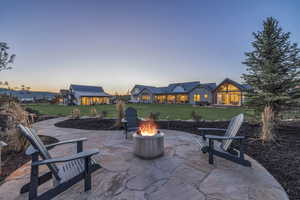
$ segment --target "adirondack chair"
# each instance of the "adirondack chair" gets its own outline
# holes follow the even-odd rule
[[[197,141],[200,146],[203,153],[209,153],[209,164],[214,164],[214,155],[218,156],[231,161],[239,164],[245,166],[251,167],[251,163],[247,160],[245,160],[244,155],[244,145],[243,140],[246,138],[243,136],[236,136],[242,124],[244,118],[244,114],[239,114],[231,119],[227,129],[211,128],[198,128],[201,134],[202,139],[197,138]],[[225,132],[224,136],[208,135],[205,133],[208,131],[223,131]],[[236,150],[230,147],[233,140],[239,140],[239,151]],[[219,143],[214,143],[215,140],[222,141]]]
[[[26,151],[26,154],[32,156],[31,170],[30,183],[25,184],[21,189],[20,193],[24,193],[29,191],[29,200],[44,200],[51,199],[69,188],[76,183],[84,179],[84,190],[87,191],[91,189],[91,173],[102,167],[94,161],[91,157],[99,153],[99,150],[95,149],[86,151],[83,151],[83,141],[87,140],[84,138],[77,139],[64,141],[48,145],[44,145],[33,129],[31,129],[22,125],[18,125],[18,127],[23,135],[24,135],[31,144]],[[48,150],[48,149],[56,146],[71,143],[77,143],[77,153],[66,157],[52,158]],[[53,179],[53,188],[39,195],[38,194],[38,186],[46,182],[51,179]],[[39,166],[43,165],[47,165],[50,171],[39,177]],[[57,165],[57,163],[64,163],[61,165]],[[39,160],[39,155],[43,159]]]
[[[2,141],[0,141],[0,177],[2,175],[1,168],[2,164],[1,166],[1,155],[2,147],[4,147],[8,145]]]
[[[128,107],[125,111],[125,117],[122,121],[124,125],[124,131],[125,137],[127,140],[128,136],[128,132],[138,131],[138,118],[136,109],[132,108],[133,107]]]

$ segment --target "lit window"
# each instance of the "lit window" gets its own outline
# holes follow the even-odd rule
[[[148,95],[142,95],[142,100],[145,101],[149,101],[150,100],[150,96]]]
[[[201,96],[200,98],[200,94],[194,94],[194,102],[200,102]]]

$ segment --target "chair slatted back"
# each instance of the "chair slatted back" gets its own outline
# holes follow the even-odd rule
[[[225,134],[224,136],[231,137],[232,137],[236,136],[243,122],[244,118],[244,114],[240,114],[232,118],[229,124]],[[223,140],[222,145],[221,143],[221,148],[226,151],[227,151],[231,144],[233,140]]]
[[[36,150],[38,150],[41,157],[46,160],[46,159],[50,159],[52,158],[47,149],[41,140],[35,132],[35,131],[27,127],[22,126],[24,125],[19,124],[18,127],[21,131],[21,132]],[[59,180],[60,178],[58,174],[59,169],[58,168],[55,164],[47,164],[47,165],[55,177],[55,178]]]
[[[138,118],[136,109],[135,109],[131,107],[130,107],[126,109],[125,114],[125,118],[127,121],[127,127],[129,128],[134,127],[138,127]]]

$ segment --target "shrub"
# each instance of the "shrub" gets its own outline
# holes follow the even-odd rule
[[[1,111],[0,111],[2,114],[6,114],[12,117],[16,125],[20,123],[26,126],[30,127],[32,123],[31,119],[31,115],[21,107],[21,105],[15,102],[9,102],[1,107]]]
[[[10,116],[10,119],[12,119],[12,123],[13,127],[10,127],[12,128],[8,130],[8,141],[7,141],[9,145],[8,148],[9,148],[16,151],[23,151],[27,147],[28,143],[26,138],[15,128],[17,124],[21,124],[27,127],[31,127],[33,120],[32,115],[27,112],[18,104],[14,102],[10,102],[1,107],[1,114],[4,115]]]
[[[122,126],[122,122],[121,121],[124,117],[125,108],[125,104],[124,101],[120,100],[119,99],[117,103],[116,103],[117,119],[115,125],[115,126],[120,128]]]
[[[72,110],[71,113],[71,119],[80,119],[80,110],[76,108]]]
[[[148,115],[149,120],[156,121],[159,119],[160,113],[161,112],[150,112],[149,117]]]
[[[108,112],[104,110],[105,111],[101,111],[99,114],[99,118],[100,120],[106,117],[108,113]]]
[[[40,112],[37,110],[33,109],[29,107],[26,107],[25,110],[26,111],[29,113],[33,114],[40,115]]]
[[[91,108],[90,111],[90,116],[92,117],[96,117],[98,114],[97,110],[95,109],[97,108]]]
[[[191,114],[192,119],[197,122],[199,122],[202,118],[202,116],[198,113],[196,111],[192,111]]]

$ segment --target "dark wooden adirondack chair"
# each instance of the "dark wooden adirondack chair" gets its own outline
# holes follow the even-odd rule
[[[236,136],[242,124],[244,118],[244,114],[239,114],[231,119],[227,129],[211,128],[197,128],[201,132],[202,138],[201,140],[197,138],[199,144],[203,153],[209,153],[209,163],[212,164],[214,163],[214,155],[221,157],[241,165],[250,167],[251,163],[247,160],[245,160],[244,155],[244,145],[243,140],[246,138],[243,136]],[[225,132],[224,136],[208,135],[205,133],[208,131],[223,131]],[[230,147],[233,140],[239,140],[239,151],[236,150]],[[220,146],[213,142],[216,140],[221,141]]]
[[[128,136],[128,132],[138,131],[138,118],[136,109],[130,107],[126,109],[125,113],[125,117],[122,121],[124,125],[124,131],[125,137],[127,140]]]
[[[86,151],[83,151],[83,142],[87,138],[82,138],[78,139],[63,141],[56,143],[48,145],[44,145],[40,138],[36,135],[35,131],[29,128],[22,125],[17,125],[23,135],[27,138],[31,145],[27,150],[26,154],[32,156],[31,170],[30,183],[28,183],[22,187],[20,192],[24,193],[29,191],[29,198],[30,200],[34,199],[43,200],[51,199],[69,188],[76,183],[84,179],[84,190],[87,191],[91,189],[91,173],[102,167],[94,161],[91,157],[99,153],[99,150],[95,149]],[[47,149],[54,147],[58,145],[68,144],[70,143],[77,143],[77,153],[70,156],[57,158],[52,158]],[[52,178],[54,187],[47,191],[42,194],[38,195],[38,186],[46,182]],[[39,165],[47,165],[50,171],[40,176],[39,176]],[[56,165],[56,163],[64,163],[61,165]],[[39,160],[39,155],[43,159]]]

